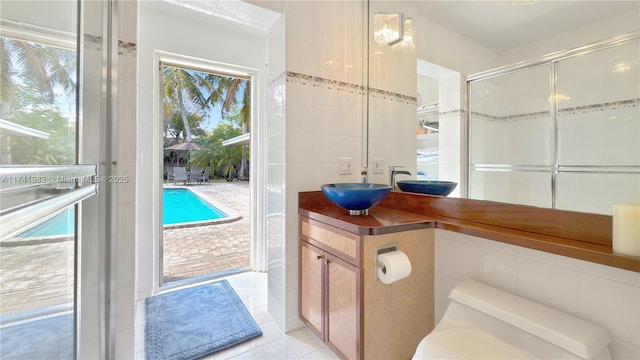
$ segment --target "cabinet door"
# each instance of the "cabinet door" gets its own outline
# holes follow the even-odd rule
[[[325,260],[323,251],[313,246],[301,241],[300,244],[300,305],[299,307],[300,317],[324,340],[323,311],[323,264]]]
[[[340,259],[327,254],[326,266],[327,276],[327,342],[336,350],[348,359],[359,359],[362,353],[361,328],[361,308],[360,304],[361,284],[361,269],[354,266]]]

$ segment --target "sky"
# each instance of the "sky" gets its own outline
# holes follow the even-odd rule
[[[221,104],[217,103],[213,108],[209,108],[204,116],[204,118],[199,127],[207,132],[214,130],[222,121],[221,112]],[[242,95],[243,89],[246,85],[246,81],[240,88],[236,95],[236,101],[240,104],[242,101]],[[201,89],[205,95],[208,95],[208,91],[202,88]],[[200,72],[195,70],[190,70],[194,72]]]

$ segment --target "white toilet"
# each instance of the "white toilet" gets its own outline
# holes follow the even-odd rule
[[[599,326],[571,315],[481,283],[473,280],[465,280],[453,289],[449,296],[451,301],[442,319],[436,326],[433,331],[420,342],[413,359],[600,359],[611,359],[608,347],[610,339],[606,330]]]

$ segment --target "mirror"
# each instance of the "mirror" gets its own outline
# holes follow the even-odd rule
[[[398,179],[439,179],[459,182],[460,186],[449,196],[474,198],[595,213],[612,214],[613,202],[640,201],[640,146],[637,141],[639,118],[640,81],[637,52],[611,47],[572,57],[564,62],[547,62],[543,71],[521,70],[501,79],[490,73],[486,81],[472,84],[471,103],[467,102],[467,77],[473,75],[625,34],[633,35],[626,46],[637,51],[640,6],[637,2],[614,1],[573,2],[503,1],[405,1],[369,0],[369,77],[367,162],[371,181],[390,183],[390,166],[403,166],[412,175],[398,175]],[[507,101],[505,97],[493,99],[495,110],[483,113],[481,93],[494,86],[506,93],[521,94],[516,101]],[[467,110],[472,114],[477,111],[489,117],[483,120],[502,121],[502,126],[477,126],[478,118],[471,118],[471,126],[467,128]],[[542,162],[518,163],[523,153],[518,147],[544,156],[531,156]],[[541,93],[522,95],[532,81],[540,83]],[[499,154],[515,153],[513,158],[501,159],[482,156],[492,151]],[[551,120],[537,121],[523,115],[545,112]],[[614,98],[609,95],[608,86],[630,90]],[[509,170],[489,171],[484,165],[509,166]],[[573,100],[560,98],[558,91],[572,91]],[[494,136],[512,138],[511,142],[494,143]],[[607,188],[619,190],[613,196],[592,196],[607,193]],[[603,57],[618,61],[600,67]],[[587,74],[596,74],[582,84],[568,81],[588,78]],[[568,117],[570,111],[585,111],[583,115]],[[620,138],[623,133],[636,135],[635,142],[628,137]],[[476,159],[483,159],[482,166],[473,168]],[[536,146],[531,139],[547,137]],[[499,193],[507,185],[512,194]],[[636,154],[621,160],[620,153]],[[467,149],[467,136],[471,137],[471,149]],[[591,162],[584,159],[601,153]],[[616,150],[609,153],[607,148],[616,145]],[[526,118],[527,122],[517,122],[518,117]],[[611,174],[602,174],[603,170],[612,170]],[[581,120],[582,128],[574,123]],[[534,105],[541,98],[541,105]]]

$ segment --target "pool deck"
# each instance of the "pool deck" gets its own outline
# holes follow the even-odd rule
[[[163,268],[164,282],[180,280],[226,271],[242,269],[251,267],[249,257],[250,225],[249,182],[229,182],[227,183],[215,183],[207,185],[190,185],[186,187],[208,201],[213,205],[235,217],[240,217],[237,220],[218,224],[174,229],[164,229],[163,234]],[[174,186],[170,184],[167,188]]]
[[[195,185],[189,185],[188,188],[222,209],[230,209],[240,217],[236,221],[219,224],[163,230],[163,245],[164,253],[163,262],[165,282],[180,280],[216,273],[245,269],[250,267],[250,258],[249,233],[250,225],[249,182],[227,182]],[[73,241],[57,241],[48,243],[37,243],[15,246],[0,246],[0,316],[20,313],[54,305],[65,304],[73,300],[70,284],[73,278]]]

